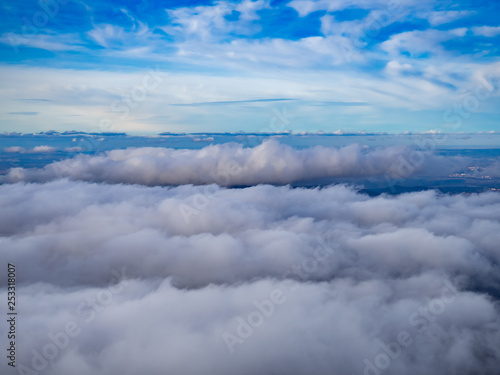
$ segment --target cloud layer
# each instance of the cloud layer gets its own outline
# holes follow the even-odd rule
[[[444,176],[462,169],[471,161],[463,157],[443,157],[428,151],[399,146],[375,148],[364,147],[356,144],[340,148],[330,148],[318,146],[300,150],[279,143],[275,140],[268,140],[255,147],[244,147],[240,144],[233,143],[208,146],[200,150],[157,148],[131,148],[123,150],[113,150],[97,156],[79,155],[74,158],[53,163],[41,169],[31,169],[13,168],[4,176],[0,177],[0,182],[47,181],[63,177],[85,181],[150,185],[174,185],[193,184],[198,185],[215,183],[221,186],[247,186],[265,183],[272,184],[285,184],[331,178],[369,177],[404,178],[412,176]]]
[[[22,329],[31,339],[20,339],[19,363],[52,374],[121,374],[125,373],[176,374],[277,374],[390,374],[495,373],[500,357],[500,334],[499,285],[500,195],[493,192],[469,195],[441,195],[433,191],[371,198],[343,185],[317,189],[295,189],[265,185],[231,190],[214,185],[169,187],[90,183],[60,180],[42,184],[5,184],[0,186],[0,243],[3,257],[18,266],[19,288],[23,309]],[[43,367],[44,349],[71,321],[77,325],[77,334]],[[0,295],[6,300],[5,280]],[[280,301],[269,308],[269,301]]]

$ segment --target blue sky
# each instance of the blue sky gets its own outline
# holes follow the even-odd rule
[[[0,34],[1,78],[0,100],[1,131],[31,132],[51,130],[118,131],[140,134],[165,132],[242,131],[359,131],[399,133],[405,131],[486,132],[500,129],[500,50],[500,3],[496,1],[365,0],[223,1],[73,1],[69,0],[27,1],[2,2]]]

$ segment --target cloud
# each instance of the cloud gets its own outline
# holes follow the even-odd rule
[[[317,1],[309,0],[294,0],[287,4],[297,11],[301,17],[306,16],[312,12],[320,10],[326,10],[331,12],[348,8],[349,6],[364,9],[377,8],[381,6],[388,5],[381,1],[352,0],[345,1],[333,0],[321,0]]]
[[[141,52],[150,54],[159,40],[159,38],[146,24],[139,22],[135,22],[132,26],[125,28],[120,26],[109,24],[101,24],[95,25],[93,29],[86,34],[99,45],[109,51],[114,50],[124,51],[132,56],[141,57]],[[146,40],[148,41],[147,45],[143,42]]]
[[[468,30],[465,28],[456,28],[458,29],[446,30],[447,31],[430,29],[422,31],[413,31],[392,35],[388,40],[381,43],[381,48],[393,56],[398,56],[402,54],[408,53],[413,57],[418,57],[424,54],[429,53],[440,56],[450,53],[443,47],[442,42],[463,37]]]
[[[479,27],[473,27],[472,30],[476,36],[477,35],[488,37],[494,37],[500,34],[500,26],[496,27],[486,26],[483,26]]]
[[[37,48],[53,52],[64,51],[83,51],[85,43],[80,39],[79,35],[74,33],[68,34],[22,34],[8,33],[0,35],[0,43],[8,45],[17,51],[19,47]]]
[[[224,186],[254,185],[263,183],[282,184],[340,177],[386,177],[397,178],[424,175],[436,175],[445,176],[467,166],[468,159],[460,157],[445,157],[407,147],[367,148],[356,144],[340,148],[315,147],[299,150],[272,140],[267,140],[253,148],[234,143],[208,146],[200,150],[157,148],[131,148],[124,150],[112,150],[96,156],[78,155],[74,158],[52,163],[41,169],[32,169],[12,168],[1,180],[5,182],[32,181],[46,181],[62,177],[66,177],[77,180],[150,185],[217,184]]]
[[[449,23],[456,20],[464,18],[475,13],[474,11],[435,11],[427,15],[429,22],[432,26],[435,26],[444,24]]]
[[[13,153],[50,153],[56,151],[57,149],[53,147],[45,145],[40,145],[42,146],[36,146],[31,149],[27,149],[23,147],[17,146],[13,146],[4,148],[4,152]]]
[[[493,130],[489,126],[477,128],[476,124],[488,124],[493,120],[482,121],[485,112],[496,112],[498,96],[497,86],[490,77],[497,77],[498,64],[456,63],[453,59],[445,58],[439,66],[407,59],[400,55],[390,59],[412,69],[402,71],[393,69],[376,75],[361,73],[352,74],[342,70],[324,70],[313,72],[303,68],[291,78],[290,71],[279,69],[271,77],[266,74],[254,78],[243,75],[228,75],[209,76],[190,72],[162,75],[163,80],[156,90],[148,92],[144,102],[127,104],[122,98],[131,95],[132,89],[142,84],[148,68],[142,65],[138,72],[103,72],[62,69],[4,67],[4,90],[1,103],[4,115],[5,131],[39,132],[41,124],[51,124],[51,129],[63,131],[69,128],[91,132],[100,132],[99,125],[103,117],[112,120],[114,131],[129,131],[137,133],[194,132],[209,129],[213,131],[258,131],[268,126],[273,117],[273,109],[281,111],[285,104],[289,113],[298,117],[287,125],[287,130],[329,131],[333,129],[398,132],[410,129],[417,131],[429,129],[428,122],[444,128],[443,113],[463,101],[463,92],[469,90],[473,93],[485,80],[492,91],[488,99],[482,102],[474,116],[475,120],[464,119],[461,131]],[[259,41],[269,53],[235,45],[232,51],[238,56],[248,56],[248,68],[265,72],[268,63],[275,64],[276,50],[284,47],[283,54],[276,57],[285,63],[300,67],[309,64],[331,66],[330,52],[335,60],[344,61],[344,55],[334,40],[327,42],[328,46],[316,45],[324,60],[301,48],[293,48],[293,42]],[[5,113],[26,111],[26,105],[11,101],[12,97],[24,97],[26,88],[36,91],[38,96],[53,100],[50,112],[43,108],[43,103],[32,103],[29,110],[40,111],[38,121],[32,122],[33,116],[13,116]],[[241,108],[245,104],[229,106],[169,106],[173,104],[230,101],[236,98],[299,98],[300,100],[284,102],[253,103],[253,108]],[[308,104],[320,102],[363,102],[371,105],[353,110],[329,106],[311,108]],[[195,52],[218,54],[217,49],[200,46]],[[214,89],[200,91],[199,84],[208,85]],[[257,69],[257,61],[263,61],[264,65]],[[128,109],[129,115],[125,120],[121,119]],[[296,45],[305,45],[303,41],[296,41]],[[161,116],[168,116],[168,125]],[[324,119],[335,119],[332,124]],[[299,62],[295,56],[303,57]],[[123,84],[116,86],[117,81]]]
[[[238,3],[223,1],[217,2],[215,5],[207,6],[183,7],[174,9],[167,9],[166,11],[171,21],[169,25],[161,27],[168,34],[174,35],[181,40],[200,40],[206,42],[211,41],[215,41],[221,38],[225,38],[229,35],[247,35],[260,29],[257,21],[261,18],[257,12],[269,7],[269,1],[257,0],[258,1],[245,0]],[[227,17],[234,13],[237,14],[237,19],[229,21]]]
[[[47,359],[46,372],[55,375],[66,373],[108,375],[145,371],[149,374],[230,374],[238,371],[247,374],[304,373],[345,375],[371,373],[367,366],[377,366],[385,374],[495,373],[500,354],[499,270],[500,194],[492,193],[464,195],[442,195],[432,191],[371,198],[343,185],[315,189],[295,189],[265,185],[241,189],[228,189],[215,186],[150,187],[134,185],[111,185],[63,180],[42,184],[1,184],[0,241],[4,257],[19,268],[18,295],[23,296],[23,332],[30,332],[30,340],[20,340],[17,363],[32,368],[33,349],[44,358],[44,347],[72,321],[80,331],[53,359]],[[238,338],[243,331],[246,337],[236,344],[226,344],[224,332]],[[181,212],[186,205],[196,211],[186,222]],[[410,344],[394,349],[399,337],[411,338]],[[277,292],[282,294],[279,304],[268,305]],[[127,277],[117,286],[115,270]],[[6,299],[7,288],[3,279],[0,297]]]
[[[8,114],[15,115],[27,115],[31,116],[38,115],[39,112],[8,112]]]
[[[4,152],[13,153],[23,153],[25,152],[25,148],[18,146],[13,146],[9,147],[3,148]]]
[[[251,103],[270,102],[293,101],[298,99],[286,98],[278,98],[274,99],[270,98],[268,99],[254,99],[230,101],[223,101],[205,102],[191,103],[173,104],[171,105],[178,106],[194,106],[215,105],[223,105],[240,104]]]
[[[56,151],[56,148],[50,146],[44,145],[40,145],[42,146],[35,146],[32,150],[31,148],[30,152],[37,153],[48,153]]]
[[[22,98],[24,99],[12,99],[18,101],[36,102],[50,102],[53,100],[45,99],[31,98],[33,99],[26,98]]]

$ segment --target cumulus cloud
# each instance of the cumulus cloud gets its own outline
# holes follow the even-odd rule
[[[39,145],[41,146],[36,146],[31,149],[27,149],[23,147],[18,146],[14,146],[3,148],[4,152],[13,153],[50,153],[56,151],[57,149],[53,147],[45,145]]]
[[[10,147],[6,147],[4,148],[4,152],[11,153],[24,153],[26,151],[23,147],[17,146],[12,146]]]
[[[247,374],[372,374],[371,365],[384,374],[494,373],[500,357],[499,267],[500,195],[492,192],[468,195],[442,195],[432,191],[371,198],[341,184],[321,189],[301,189],[264,185],[232,190],[215,185],[167,187],[92,183],[62,180],[43,184],[21,183],[0,185],[0,242],[4,259],[19,266],[19,295],[23,295],[23,330],[30,333],[30,340],[20,340],[19,364],[33,369],[33,363],[50,374],[115,374],[145,372],[152,374],[230,374],[236,372]],[[75,334],[53,360],[44,357],[44,350],[69,322],[76,323]],[[33,362],[36,351],[48,363]],[[263,303],[266,316],[253,314]],[[0,297],[6,299],[6,285],[3,279]],[[396,351],[394,341],[407,343]],[[383,348],[390,344],[394,359]],[[182,212],[190,206],[188,221]],[[269,307],[270,299],[280,302]]]
[[[31,152],[36,153],[48,153],[53,152],[57,149],[55,148],[50,146],[44,145],[40,145],[42,146],[35,146],[32,150],[31,148]]]
[[[305,149],[296,149],[273,140],[268,140],[257,146],[249,147],[234,143],[207,146],[199,150],[159,148],[131,148],[123,150],[112,150],[96,156],[78,155],[74,158],[52,163],[41,169],[12,168],[0,181],[5,182],[34,181],[45,181],[66,177],[76,180],[151,185],[172,185],[193,184],[198,185],[215,183],[222,186],[248,186],[262,183],[279,184],[343,177],[384,177],[397,178],[424,175],[437,175],[445,176],[466,166],[469,160],[463,157],[443,157],[428,151],[399,146],[380,148],[370,148],[356,144],[340,148],[334,148],[317,146]]]
[[[444,195],[432,190],[406,194],[370,197],[347,185],[334,185],[311,189],[281,186],[292,182],[317,181],[331,178],[441,176],[470,164],[471,159],[433,154],[423,143],[420,148],[351,146],[340,148],[317,147],[296,149],[271,140],[254,147],[233,144],[211,145],[198,150],[158,148],[117,149],[93,156],[81,155],[36,169],[11,168],[0,183],[0,246],[3,258],[18,268],[18,294],[23,306],[17,356],[19,373],[82,374],[108,375],[146,372],[150,374],[319,374],[390,374],[495,373],[500,357],[500,251],[500,195],[494,191],[478,194]],[[482,172],[495,176],[499,161],[491,157]],[[0,299],[7,300],[7,280],[0,280]],[[50,152],[45,145],[24,152]]]

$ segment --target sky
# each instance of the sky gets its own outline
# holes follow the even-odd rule
[[[126,132],[132,134],[156,134],[162,132],[235,132],[326,131],[399,133],[404,131],[483,132],[498,130],[500,103],[499,19],[500,5],[497,1],[366,0],[220,1],[77,1],[63,0],[29,1],[2,1],[0,29],[0,131],[21,133],[47,131]]]

